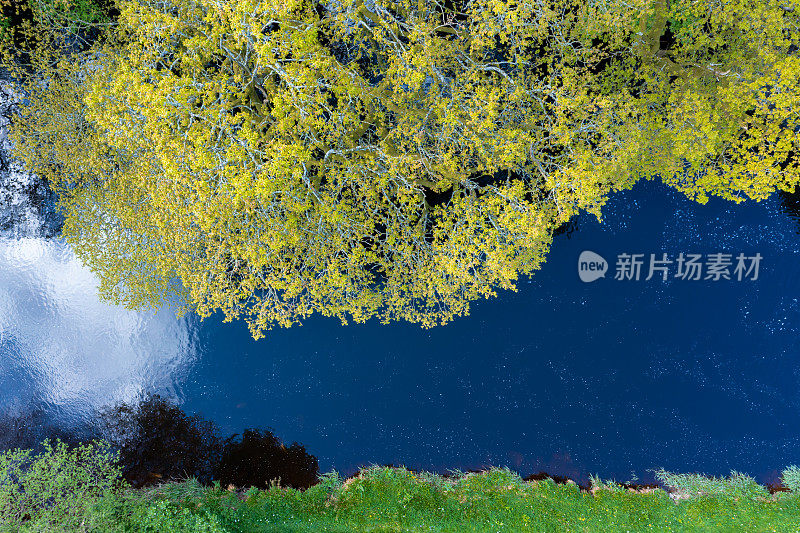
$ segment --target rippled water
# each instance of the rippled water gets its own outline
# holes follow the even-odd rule
[[[62,423],[75,424],[90,416],[92,410],[112,402],[132,400],[145,389],[154,388],[177,397],[179,383],[195,359],[194,330],[186,320],[177,320],[172,309],[162,309],[158,313],[134,312],[98,301],[96,279],[73,255],[68,247],[60,241],[29,237],[20,239],[0,239],[0,382],[0,413],[6,416],[21,416],[35,408],[45,408]]]

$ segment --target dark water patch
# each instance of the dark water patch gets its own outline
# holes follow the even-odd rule
[[[134,404],[122,403],[102,411],[97,418],[98,435],[106,439],[120,454],[120,462],[123,468],[123,477],[136,486],[140,486],[175,479],[195,478],[202,483],[209,484],[215,477],[215,468],[219,463],[222,450],[222,444],[215,424],[197,415],[187,415],[181,408],[156,395]]]
[[[39,407],[23,414],[0,417],[0,450],[6,450],[18,448],[29,449],[36,449],[42,441],[48,439],[53,440],[57,439],[73,446],[90,437],[87,428],[66,428],[54,422],[50,413]]]
[[[118,453],[123,478],[137,487],[193,478],[206,485],[216,481],[225,486],[268,488],[271,484],[302,489],[316,484],[319,472],[317,459],[297,442],[287,445],[269,429],[248,428],[240,435],[222,436],[216,424],[199,414],[188,414],[172,402],[158,395],[151,395],[131,403],[120,403],[95,412],[92,421],[69,429],[53,423],[53,417],[43,409],[36,409],[25,414],[0,418],[0,452],[17,448],[41,450],[44,439],[63,441],[69,448],[95,440],[104,440]]]
[[[272,482],[295,488],[306,488],[317,483],[319,468],[317,458],[308,453],[303,445],[296,442],[286,447],[270,430],[247,429],[240,435],[234,435],[225,440],[218,470],[219,480],[224,487],[230,484],[242,487],[252,486],[265,488]]]
[[[223,439],[216,424],[198,414],[189,415],[176,405],[156,394],[136,403],[122,403],[102,411],[97,417],[95,437],[105,439],[119,452],[124,478],[136,486],[155,484],[165,481],[194,478],[205,485],[217,480],[224,485],[267,488],[273,481],[292,488],[306,488],[316,483],[319,472],[317,460],[298,442],[287,446],[268,429],[247,428],[241,436],[235,434]]]
[[[797,225],[797,232],[800,233],[800,189],[796,189],[792,192],[780,191],[778,193],[780,201],[780,207],[782,212],[787,214],[794,220]]]

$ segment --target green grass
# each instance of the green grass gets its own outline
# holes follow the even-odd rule
[[[477,531],[771,531],[800,531],[800,497],[790,494],[749,498],[735,495],[735,491],[724,491],[711,496],[692,496],[676,502],[663,489],[640,494],[609,483],[590,494],[573,485],[558,485],[550,481],[524,482],[510,471],[498,469],[449,479],[428,475],[417,475],[402,469],[375,468],[343,484],[331,476],[321,484],[304,492],[278,488],[241,494],[219,489],[206,489],[190,484],[169,485],[131,499],[132,505],[149,510],[157,503],[157,510],[148,515],[154,530],[179,531],[173,517],[178,516],[189,525],[184,531],[195,531],[201,523],[210,531],[284,532],[327,531],[427,531],[450,532]],[[141,523],[140,514],[133,513],[128,528]]]
[[[657,476],[670,491],[633,492],[615,483],[593,478],[593,490],[587,493],[573,484],[557,484],[549,480],[525,482],[508,469],[493,469],[486,472],[445,477],[394,468],[370,468],[357,477],[345,480],[334,473],[323,476],[320,483],[305,491],[282,488],[239,490],[203,486],[192,480],[136,490],[119,482],[112,454],[100,443],[71,452],[61,445],[50,446],[41,457],[18,451],[0,455],[0,531],[197,532],[388,532],[411,531],[459,532],[480,531],[582,531],[589,532],[646,531],[721,531],[776,532],[800,531],[800,492],[785,492],[772,495],[745,475],[734,473],[726,479],[658,472]],[[791,467],[783,473],[789,487],[796,477],[797,469]]]

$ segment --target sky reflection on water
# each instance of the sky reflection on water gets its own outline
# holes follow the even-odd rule
[[[91,410],[113,402],[133,399],[144,390],[153,387],[177,398],[179,383],[194,359],[193,331],[185,320],[176,320],[173,310],[163,309],[157,313],[135,312],[99,301],[96,292],[96,279],[74,256],[63,242],[38,238],[0,239],[0,391],[0,412],[5,416],[19,416],[34,408],[45,408],[55,417],[68,424],[73,424],[90,416]]]

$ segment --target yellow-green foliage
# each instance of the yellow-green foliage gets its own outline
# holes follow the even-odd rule
[[[341,0],[322,4],[298,0],[176,0],[121,0],[114,38],[83,56],[73,56],[29,84],[30,102],[18,118],[15,136],[20,157],[59,188],[68,217],[64,232],[82,259],[100,275],[103,295],[133,306],[159,305],[171,293],[204,316],[221,309],[228,319],[245,318],[256,338],[275,325],[289,326],[314,313],[358,321],[403,319],[431,327],[468,312],[470,301],[514,287],[519,275],[532,273],[544,261],[555,228],[583,209],[598,215],[609,194],[656,175],[694,198],[761,199],[798,181],[797,161],[789,156],[797,147],[800,59],[788,51],[799,40],[797,11],[776,0],[583,1],[575,0],[434,2]],[[666,50],[659,46],[668,23],[676,42]]]
[[[650,30],[643,24],[641,29],[648,36],[639,49],[645,58],[637,75],[649,94],[643,95],[649,111],[637,125],[648,138],[642,158],[644,175],[661,175],[663,180],[703,203],[712,195],[738,201],[749,199],[761,200],[778,189],[793,190],[798,180],[798,160],[789,156],[798,149],[798,104],[800,100],[800,58],[795,51],[800,35],[797,31],[800,13],[780,0],[727,0],[720,2],[682,0],[664,1],[656,2]],[[676,43],[669,53],[659,49],[658,36],[665,31],[667,22],[674,29]]]
[[[0,0],[0,58],[5,62],[25,62],[31,59],[41,61],[46,57],[51,58],[56,49],[63,52],[66,48],[78,48],[88,46],[91,34],[96,34],[98,29],[112,25],[111,17],[113,0]],[[29,52],[36,49],[35,58],[30,57]]]

